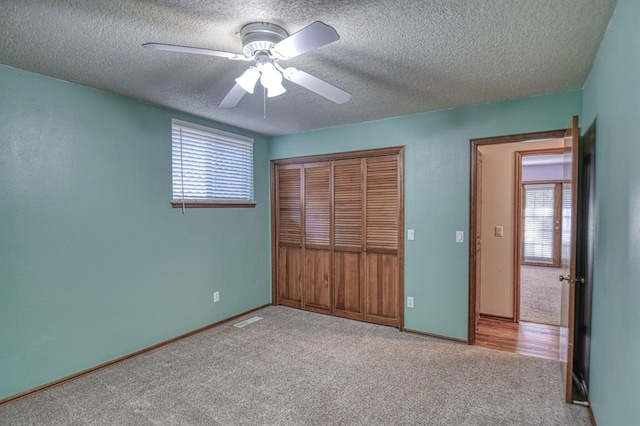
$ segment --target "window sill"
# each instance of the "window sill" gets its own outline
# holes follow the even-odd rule
[[[184,202],[181,200],[171,200],[171,206],[174,208],[182,208],[183,206],[186,208],[254,208],[257,203],[250,201],[225,201],[219,200],[215,201],[197,200],[185,200]]]

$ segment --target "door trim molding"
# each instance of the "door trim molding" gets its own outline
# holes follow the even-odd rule
[[[303,156],[278,159],[272,159],[271,162],[272,166],[276,165],[293,164],[304,163],[321,162],[333,160],[339,160],[352,159],[364,157],[369,157],[393,155],[398,155],[404,150],[404,146],[395,146],[391,147],[379,148],[364,150],[352,151]]]
[[[475,325],[477,292],[480,288],[476,284],[476,218],[477,178],[476,163],[477,151],[479,146],[488,145],[521,142],[529,140],[548,139],[562,139],[565,135],[566,129],[561,129],[549,131],[536,132],[479,138],[470,139],[470,180],[469,225],[469,248],[468,257],[469,261],[468,304],[468,345],[475,345],[476,339],[476,323]]]

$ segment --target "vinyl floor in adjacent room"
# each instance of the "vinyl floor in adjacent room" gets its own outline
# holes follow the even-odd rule
[[[0,406],[0,425],[367,425],[589,425],[589,417],[586,408],[563,403],[560,364],[555,361],[418,336],[386,327],[282,307],[268,307],[250,315],[264,318],[244,328],[235,328],[230,322],[39,393]]]

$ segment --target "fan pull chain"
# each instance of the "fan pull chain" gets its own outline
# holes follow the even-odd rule
[[[266,95],[267,89],[265,88],[263,88],[263,118],[266,119]]]

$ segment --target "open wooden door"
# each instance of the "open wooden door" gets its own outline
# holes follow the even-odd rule
[[[569,403],[573,402],[572,394],[573,388],[574,325],[575,309],[575,286],[584,281],[581,277],[576,279],[576,264],[577,192],[578,143],[579,139],[578,117],[574,116],[564,138],[566,154],[568,158],[569,166],[565,168],[565,181],[563,191],[563,216],[567,219],[563,226],[563,236],[564,252],[562,256],[562,265],[567,275],[560,275],[561,287],[561,320],[559,338],[559,349],[560,359],[562,363],[565,388],[565,401]]]

